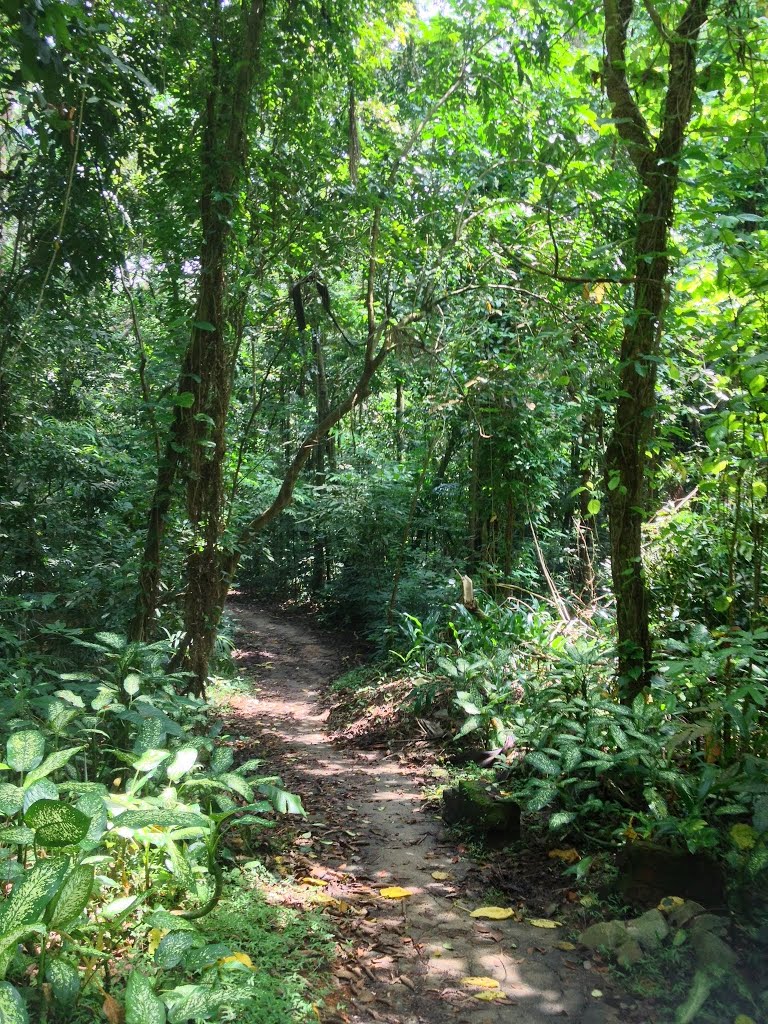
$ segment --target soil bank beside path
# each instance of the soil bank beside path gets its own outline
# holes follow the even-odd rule
[[[333,635],[318,633],[305,620],[280,616],[242,603],[228,607],[237,624],[236,657],[252,693],[232,700],[227,729],[237,741],[239,759],[264,757],[266,770],[281,775],[286,787],[300,794],[308,814],[306,832],[301,825],[299,857],[303,872],[317,880],[328,906],[345,909],[342,938],[349,940],[349,960],[337,970],[341,1006],[330,1018],[355,1024],[444,1024],[542,1024],[559,1020],[582,1024],[613,1024],[630,1016],[602,972],[584,959],[583,950],[563,951],[556,946],[566,937],[562,928],[541,929],[515,920],[481,920],[469,915],[481,902],[463,892],[462,881],[477,868],[451,841],[440,822],[423,810],[417,769],[408,766],[406,753],[339,749],[330,741],[320,700],[324,688],[344,671],[345,650],[333,648]],[[410,890],[409,898],[393,900],[380,896],[380,889],[395,886]],[[467,986],[463,978],[491,979],[495,987]]]

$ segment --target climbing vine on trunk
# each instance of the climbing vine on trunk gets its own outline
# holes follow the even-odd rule
[[[633,94],[627,71],[627,40],[634,12],[634,0],[604,0],[605,32],[605,84],[618,131],[638,172],[642,189],[635,220],[633,308],[626,320],[620,352],[619,386],[614,425],[606,453],[606,466],[612,569],[617,612],[619,674],[625,699],[632,700],[649,681],[652,661],[648,595],[643,572],[641,537],[646,510],[646,465],[648,444],[653,434],[657,364],[669,268],[668,245],[679,175],[679,162],[692,109],[695,87],[697,40],[707,17],[708,0],[690,0],[676,28],[666,28],[653,8],[653,21],[668,49],[668,73],[660,132],[655,140]]]

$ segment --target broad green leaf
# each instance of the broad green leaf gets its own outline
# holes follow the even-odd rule
[[[194,405],[195,397],[193,393],[188,391],[178,393],[172,397],[172,404],[181,408],[190,408]]]
[[[60,957],[56,957],[47,964],[46,971],[46,979],[51,986],[54,1001],[63,1006],[68,1006],[72,1004],[78,995],[81,984],[79,972],[75,967]]]
[[[52,928],[59,929],[64,928],[80,916],[87,904],[91,895],[94,881],[94,867],[81,864],[74,868],[66,879],[58,897],[55,902],[50,917],[50,924]]]
[[[108,920],[113,920],[123,915],[128,913],[142,902],[141,897],[131,896],[123,896],[103,906],[99,911],[100,916]]]
[[[15,845],[33,845],[35,838],[35,832],[31,829],[21,826],[16,826],[4,829],[0,829],[0,843]]]
[[[303,807],[301,799],[298,795],[289,792],[273,784],[265,783],[260,783],[257,788],[270,802],[278,813],[288,813],[306,816],[307,813]]]
[[[61,847],[79,843],[87,834],[91,820],[81,811],[57,801],[43,799],[36,802],[24,815],[24,823],[35,830],[35,840],[38,845],[46,847]]]
[[[254,795],[253,786],[237,773],[232,772],[219,775],[217,780],[224,784],[231,790],[249,802],[253,801]]]
[[[27,772],[37,767],[43,762],[45,747],[45,740],[42,734],[35,730],[25,730],[10,734],[6,747],[8,764],[17,772]]]
[[[81,795],[74,806],[91,820],[84,841],[88,843],[97,843],[107,830],[108,820],[106,807],[103,797],[97,792],[86,792]]]
[[[226,772],[231,768],[234,760],[234,755],[231,747],[219,746],[213,752],[210,763],[209,770],[211,774],[216,775]],[[237,770],[242,773],[242,769]]]
[[[178,987],[165,994],[165,1000],[168,1007],[168,1016],[169,1024],[182,1024],[190,1020],[196,1021],[208,1019],[218,1011],[222,1000],[226,998],[225,993],[216,994],[210,988],[198,985],[187,985]]]
[[[39,780],[44,778],[55,771],[61,768],[69,762],[73,756],[83,749],[82,746],[57,751],[51,754],[36,768],[31,770],[25,780],[24,787],[27,788]]]
[[[0,933],[5,933],[28,924],[39,922],[46,907],[62,884],[69,868],[69,860],[65,858],[39,860],[14,886],[10,895],[0,907]]]
[[[560,766],[558,762],[550,758],[541,751],[530,751],[525,758],[526,762],[530,764],[538,771],[542,774],[548,776],[554,776],[560,773]]]
[[[177,812],[159,808],[136,811],[126,811],[114,819],[115,826],[119,828],[129,828],[135,830],[148,827],[175,828],[182,828],[189,827],[209,830],[212,824],[210,820],[202,815],[191,812]]]
[[[126,989],[125,1007],[126,1011],[126,1024],[165,1024],[166,1018],[166,1013],[164,1004],[154,993],[150,980],[140,970],[134,969],[130,973]]]
[[[171,756],[169,751],[164,749],[147,749],[142,754],[132,765],[133,769],[141,773],[151,772],[155,769],[165,760]]]
[[[189,950],[203,944],[204,940],[198,934],[185,931],[173,931],[163,937],[155,953],[155,963],[162,968],[167,969],[175,967],[182,961]]]
[[[193,890],[195,886],[195,877],[190,863],[185,853],[184,849],[180,845],[169,838],[166,843],[165,847],[169,855],[172,871],[175,877],[186,890]]]
[[[136,696],[140,690],[142,681],[141,676],[136,673],[129,673],[125,678],[123,682],[123,688],[129,696]]]
[[[95,638],[102,645],[115,651],[122,652],[127,646],[127,640],[118,634],[110,632],[99,632],[95,634]]]
[[[196,748],[190,747],[185,747],[176,752],[174,759],[166,769],[166,772],[170,780],[175,783],[179,781],[197,762],[198,752]]]
[[[2,981],[0,985],[0,1023],[5,1024],[28,1024],[29,1019],[26,1006],[18,990],[8,982]]]
[[[24,791],[23,808],[24,816],[30,807],[39,801],[44,800],[58,802],[59,796],[57,786],[48,779],[40,779]]]
[[[190,921],[164,910],[155,910],[149,916],[146,921],[147,925],[152,928],[157,928],[169,931],[191,931],[198,932],[196,926]]]
[[[6,783],[0,783],[0,814],[10,817],[16,814],[22,808],[23,794],[23,790],[19,787]]]

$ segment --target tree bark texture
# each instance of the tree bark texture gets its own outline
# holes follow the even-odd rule
[[[631,701],[649,683],[652,663],[648,594],[642,564],[641,531],[645,517],[647,449],[653,434],[657,364],[669,266],[667,249],[679,172],[679,161],[690,117],[695,90],[696,50],[699,34],[707,18],[708,0],[690,0],[676,28],[663,32],[669,51],[669,70],[660,131],[655,140],[632,93],[627,74],[627,39],[634,8],[634,0],[604,0],[606,57],[605,84],[618,131],[637,170],[643,188],[636,217],[633,309],[626,321],[620,353],[619,386],[613,430],[605,453],[613,583],[617,609],[618,669],[622,700]]]

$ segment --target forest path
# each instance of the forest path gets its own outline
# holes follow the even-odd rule
[[[229,607],[238,627],[236,657],[252,693],[232,699],[226,726],[237,739],[238,758],[264,757],[266,770],[281,774],[286,787],[300,794],[309,815],[298,828],[296,853],[288,858],[296,875],[314,878],[317,888],[305,884],[307,893],[319,893],[343,938],[351,941],[349,960],[337,970],[340,1009],[323,1015],[323,1020],[395,1024],[542,1024],[556,1019],[588,1024],[612,1024],[620,1019],[619,1009],[591,991],[605,991],[606,978],[584,963],[581,953],[558,950],[564,929],[543,929],[513,920],[493,921],[470,918],[469,911],[482,904],[462,892],[462,881],[476,866],[446,837],[442,824],[423,811],[418,777],[404,755],[380,750],[338,750],[329,738],[320,701],[324,687],[342,673],[345,650],[334,648],[333,635],[316,632],[306,621],[279,616],[241,603]],[[499,986],[485,991],[461,983],[464,977],[492,978]],[[380,896],[381,887],[406,887],[413,895],[399,901]]]

